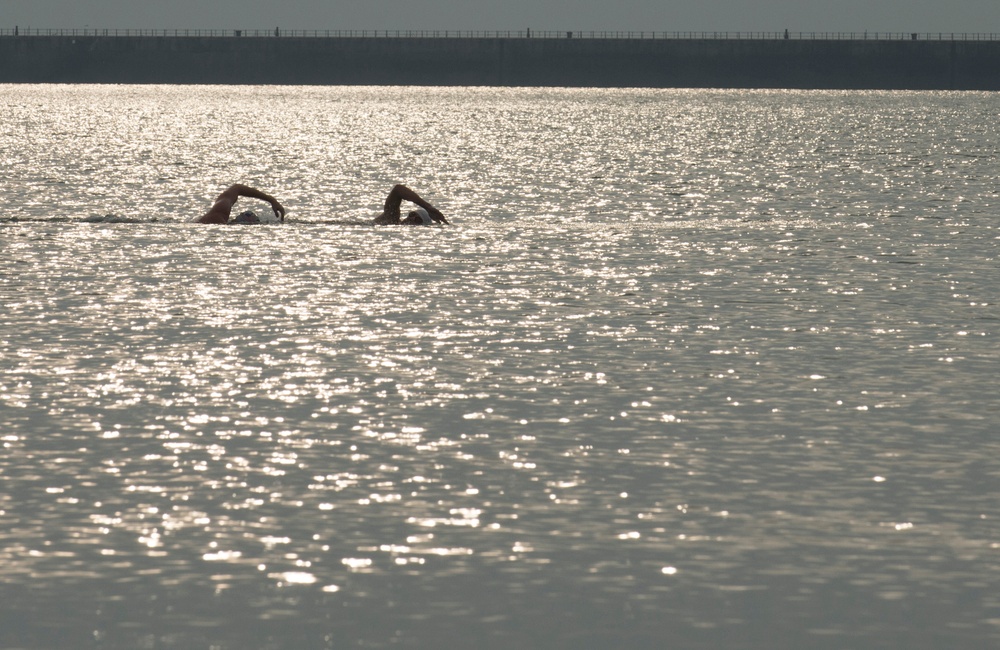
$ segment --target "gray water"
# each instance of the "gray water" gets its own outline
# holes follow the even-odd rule
[[[0,96],[0,632],[2,648],[740,648],[990,648],[1000,643],[1000,441],[997,436],[997,210],[1000,94],[961,93],[93,86],[2,86]],[[283,226],[204,226],[190,223],[233,181],[271,191],[290,211]],[[394,182],[406,182],[443,211],[451,227],[411,228],[366,226]],[[267,212],[266,204],[243,198],[238,207]]]

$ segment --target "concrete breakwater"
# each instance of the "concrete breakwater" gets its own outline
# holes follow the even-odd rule
[[[0,83],[124,83],[392,85],[667,87],[1000,90],[1000,41],[932,40],[885,40],[565,38],[296,37],[39,35],[0,35]]]

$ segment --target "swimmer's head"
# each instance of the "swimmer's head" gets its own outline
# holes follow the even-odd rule
[[[237,224],[258,224],[262,222],[256,214],[251,211],[245,211],[233,219],[230,223]]]
[[[417,207],[416,209],[408,213],[407,217],[401,222],[410,225],[432,225],[433,221],[427,211],[421,207]]]

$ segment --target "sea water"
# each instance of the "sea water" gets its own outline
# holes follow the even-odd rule
[[[1000,644],[1000,463],[998,197],[1000,94],[953,93],[550,89],[107,86],[0,86],[0,646],[7,648],[704,648],[988,648]],[[280,225],[207,226],[191,223],[229,183],[251,184],[278,197],[290,214]],[[451,227],[370,227],[390,186],[403,181],[440,209]],[[267,204],[243,198],[237,208],[268,212]]]

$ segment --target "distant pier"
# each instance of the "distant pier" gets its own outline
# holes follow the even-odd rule
[[[592,87],[1000,90],[1000,34],[961,34],[673,33],[641,32],[450,32],[229,30],[36,30],[13,28],[0,30],[0,83],[99,83],[532,86]]]

